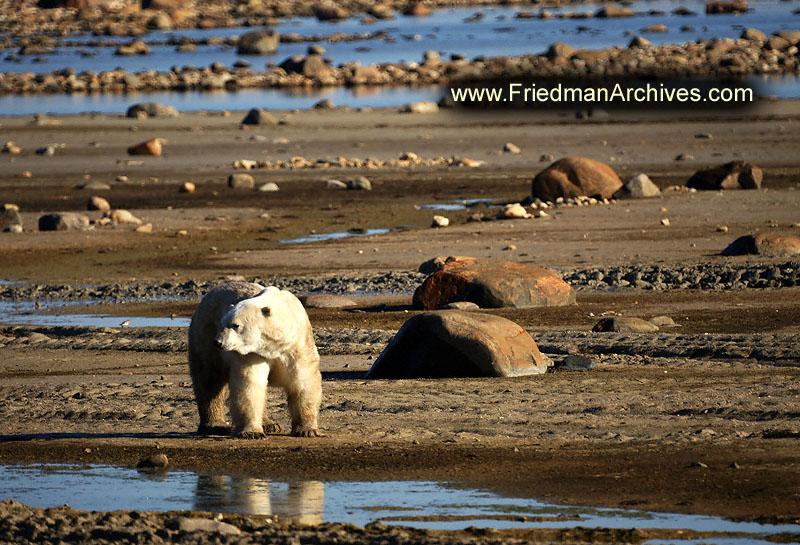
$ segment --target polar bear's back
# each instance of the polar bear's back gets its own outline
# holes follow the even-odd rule
[[[257,284],[238,281],[240,282],[227,282],[216,287],[205,295],[194,312],[189,329],[189,357],[190,371],[198,367],[206,368],[222,366],[222,361],[204,361],[208,358],[215,358],[218,353],[213,344],[215,338],[221,327],[222,318],[232,306],[241,301],[253,297],[263,291],[264,287]]]

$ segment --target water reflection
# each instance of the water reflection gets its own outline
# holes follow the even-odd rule
[[[508,497],[493,490],[470,489],[438,482],[418,481],[358,482],[313,480],[289,482],[242,476],[203,475],[185,471],[154,473],[110,466],[45,465],[0,466],[0,499],[8,498],[35,507],[45,508],[68,504],[79,510],[140,510],[157,511],[200,510],[209,512],[272,515],[302,523],[343,522],[363,526],[375,520],[421,528],[456,530],[472,526],[488,528],[612,528],[675,529],[727,533],[731,535],[716,537],[714,543],[759,544],[770,534],[800,532],[799,524],[780,525],[730,521],[719,517],[559,505],[550,504],[530,498]]]
[[[264,515],[277,515],[301,524],[319,524],[323,522],[324,495],[324,484],[320,481],[305,481],[284,483],[249,477],[214,476],[198,475],[193,509],[204,511],[218,511],[222,505],[232,512],[237,512]]]

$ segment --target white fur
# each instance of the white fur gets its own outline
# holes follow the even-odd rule
[[[238,301],[227,310],[222,317],[215,341],[225,367],[229,368],[229,407],[236,435],[257,436],[263,433],[266,390],[269,383],[286,389],[294,434],[307,436],[318,435],[317,417],[321,400],[321,376],[319,370],[319,358],[306,312],[299,300],[290,292],[273,287],[267,287],[255,296]],[[274,428],[278,427],[267,418],[266,423]],[[250,284],[251,288],[260,287]]]

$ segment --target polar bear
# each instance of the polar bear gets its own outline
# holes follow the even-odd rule
[[[283,387],[287,395],[293,436],[319,436],[318,416],[321,399],[321,377],[318,353],[307,314],[299,300],[288,291],[246,282],[229,282],[216,287],[203,297],[192,318],[189,330],[189,368],[200,418],[199,434],[230,434],[224,411],[225,398],[229,391],[229,405],[234,435],[243,438],[262,438],[267,433],[280,433],[283,428],[265,415],[267,383]]]

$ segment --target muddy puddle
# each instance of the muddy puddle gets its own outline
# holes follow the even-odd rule
[[[289,482],[263,478],[201,474],[185,471],[154,473],[102,465],[0,465],[0,499],[8,498],[36,507],[54,507],[66,504],[80,510],[137,510],[156,511],[185,510],[277,516],[308,524],[327,522],[347,522],[362,526],[374,521],[431,529],[463,529],[471,526],[487,528],[625,528],[687,530],[728,534],[711,540],[683,541],[653,541],[649,543],[707,543],[747,545],[766,543],[771,534],[800,531],[800,525],[776,525],[731,521],[718,517],[555,505],[533,499],[506,497],[493,491],[464,488],[455,483],[420,481],[357,482],[312,480]]]

